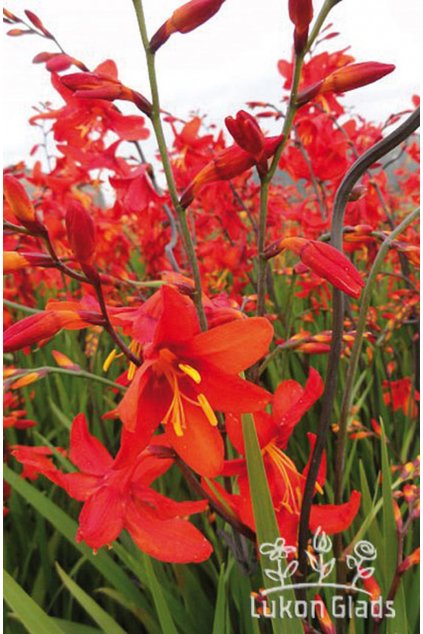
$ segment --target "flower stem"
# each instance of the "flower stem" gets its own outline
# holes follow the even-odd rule
[[[151,92],[152,102],[151,122],[154,130],[165,175],[170,197],[178,218],[180,230],[194,281],[195,289],[193,297],[202,330],[207,330],[207,321],[202,301],[201,278],[197,257],[186,217],[186,211],[180,204],[169,156],[160,115],[160,102],[155,63],[155,54],[150,50],[143,8],[141,0],[132,0],[137,18],[140,33],[145,53]]]
[[[266,274],[267,264],[267,260],[264,253],[265,248],[268,205],[269,188],[278,166],[281,155],[289,137],[297,107],[296,104],[296,97],[301,75],[301,70],[304,57],[302,54],[296,56],[295,61],[293,78],[288,108],[284,121],[282,132],[283,137],[275,153],[270,166],[266,174],[262,176],[260,188],[260,208],[257,243],[258,255],[257,294],[257,315],[262,316],[265,312]]]
[[[339,422],[339,428],[336,451],[335,466],[336,477],[335,478],[335,504],[339,504],[342,502],[343,490],[343,480],[342,475],[344,471],[348,415],[351,407],[353,392],[354,380],[362,347],[367,315],[370,304],[372,291],[380,268],[393,240],[394,240],[413,222],[418,218],[420,209],[416,209],[409,214],[404,219],[389,235],[383,243],[375,259],[363,292],[358,321],[356,327],[356,335],[351,353],[341,407]]]
[[[305,552],[307,544],[309,520],[317,476],[333,414],[333,404],[336,390],[338,369],[341,351],[344,312],[343,301],[343,293],[334,288],[333,297],[333,313],[331,349],[329,355],[324,394],[322,400],[322,409],[318,428],[316,441],[312,455],[305,485],[299,525],[299,571],[305,577],[307,569],[307,561]],[[374,145],[357,160],[348,171],[343,179],[335,197],[331,231],[331,241],[333,246],[342,252],[343,223],[345,210],[351,190],[368,168],[398,145],[417,129],[419,125],[419,107],[410,115],[408,119],[389,135]],[[343,477],[338,473],[337,478]]]
[[[97,375],[81,369],[77,370],[73,370],[59,367],[49,366],[44,366],[40,367],[27,369],[21,372],[17,372],[9,378],[7,382],[12,383],[18,379],[32,373],[40,373],[41,375],[52,374],[60,374],[95,381],[122,391],[126,391],[127,387],[111,380]]]

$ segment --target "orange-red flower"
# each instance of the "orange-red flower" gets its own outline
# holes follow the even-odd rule
[[[90,434],[83,414],[79,414],[72,423],[69,458],[80,471],[64,474],[56,468],[49,456],[52,450],[42,447],[15,447],[12,452],[16,459],[23,463],[33,476],[42,474],[66,490],[71,497],[84,503],[79,519],[77,541],[82,541],[95,550],[112,543],[119,535],[123,529],[127,529],[137,546],[149,555],[166,562],[184,563],[204,561],[212,554],[212,547],[199,531],[185,519],[189,515],[203,511],[207,506],[207,500],[188,502],[176,502],[158,493],[149,486],[153,481],[168,470],[173,463],[171,459],[157,458],[147,450],[139,453],[130,461],[119,460],[119,466],[99,440]]]
[[[134,446],[149,440],[160,422],[166,427],[166,435],[171,445],[184,461],[200,474],[212,477],[217,476],[223,468],[224,448],[215,411],[249,412],[261,409],[271,398],[267,391],[240,378],[239,373],[252,365],[266,353],[274,330],[265,318],[256,318],[232,321],[201,333],[193,304],[171,287],[163,286],[159,292],[161,302],[159,319],[155,326],[153,339],[143,346],[144,362],[135,374],[134,378],[118,409],[127,431],[132,434]]]
[[[304,264],[320,276],[328,281],[336,287],[352,297],[359,297],[364,286],[364,282],[357,270],[348,258],[338,250],[326,243],[314,240],[308,240],[304,238],[292,237],[280,240],[269,246],[266,250],[266,254],[268,258],[273,257],[284,249],[288,249],[298,254]]]
[[[323,382],[317,371],[312,368],[304,389],[298,382],[291,380],[282,381],[274,393],[272,404],[272,414],[262,411],[254,413],[254,421],[263,456],[264,464],[281,536],[291,545],[296,545],[299,519],[308,465],[300,472],[284,451],[294,427],[323,392]],[[244,524],[255,530],[255,525],[246,462],[243,458],[225,462],[224,475],[236,476],[240,494],[230,495],[217,482],[213,482],[214,491],[205,483],[204,485],[211,495],[219,494]],[[354,490],[349,501],[341,505],[313,505],[310,518],[310,529],[314,531],[319,526],[329,534],[345,530],[353,520],[358,510],[360,502],[360,494]],[[245,455],[245,451],[240,417],[230,413],[226,418],[226,429],[232,443],[240,454]],[[326,459],[324,458],[320,467],[316,487],[320,492],[326,476]],[[315,442],[315,435],[307,434],[312,449]]]
[[[350,64],[336,70],[323,79],[312,85],[305,88],[298,93],[297,98],[297,104],[302,105],[318,95],[329,92],[342,93],[361,87],[379,80],[388,74],[395,70],[395,65],[376,62],[364,62],[358,63]]]
[[[151,39],[150,44],[150,49],[154,54],[169,38],[174,32],[188,33],[207,21],[219,10],[225,0],[191,0],[174,11],[170,18],[161,26]]]

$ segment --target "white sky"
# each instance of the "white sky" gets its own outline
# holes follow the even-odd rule
[[[208,114],[211,121],[221,124],[227,114],[233,114],[249,100],[259,100],[279,103],[282,80],[276,68],[277,59],[289,58],[293,28],[288,17],[287,0],[226,0],[217,15],[196,31],[186,35],[174,34],[157,54],[157,64],[162,107],[183,118],[193,109]],[[373,121],[382,121],[391,113],[410,107],[411,95],[419,92],[419,0],[342,0],[333,10],[328,20],[341,35],[320,47],[329,46],[333,49],[349,46],[357,61],[377,61],[396,64],[396,70],[378,83],[354,91],[346,96],[346,103]],[[112,58],[117,62],[122,82],[149,96],[144,56],[140,41],[131,0],[73,0],[69,2],[54,0],[8,0],[5,7],[21,16],[25,8],[34,11],[54,34],[68,53],[82,60],[91,68],[106,58]],[[42,65],[32,65],[31,60],[39,51],[56,51],[50,42],[34,36],[25,36],[17,38],[3,37],[3,130],[4,160],[6,164],[27,158],[31,146],[40,141],[37,131],[27,124],[33,103],[49,100],[56,106],[62,103],[51,88],[49,74]],[[150,36],[183,0],[143,0]],[[121,104],[123,111],[137,113],[132,104]],[[323,0],[314,0],[315,16]]]

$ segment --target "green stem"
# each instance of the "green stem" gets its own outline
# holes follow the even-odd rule
[[[31,373],[50,374],[61,374],[95,381],[122,391],[126,391],[127,387],[108,379],[83,370],[72,370],[64,368],[49,366],[44,366],[40,367],[27,369],[22,372],[18,372],[7,379],[8,382],[13,384],[14,381]]]
[[[416,209],[407,216],[390,234],[383,243],[375,259],[362,295],[362,298],[354,343],[351,353],[341,407],[338,437],[335,462],[335,469],[337,474],[342,474],[344,470],[348,415],[351,407],[355,374],[357,369],[358,364],[363,342],[363,336],[365,331],[367,314],[370,305],[371,297],[376,277],[393,240],[394,240],[419,216],[419,209]],[[343,479],[340,477],[335,479],[335,503],[339,505],[342,501],[343,489]]]
[[[343,293],[334,288],[333,297],[332,339],[328,362],[324,393],[322,399],[322,407],[315,446],[310,461],[310,465],[305,484],[300,518],[298,552],[299,550],[299,571],[304,577],[307,569],[306,549],[311,508],[317,476],[333,414],[333,404],[336,391],[338,370],[341,351],[344,309],[343,304]],[[369,167],[401,143],[418,128],[420,111],[418,107],[401,125],[387,136],[370,148],[353,164],[344,177],[336,193],[331,228],[331,242],[333,246],[342,252],[343,225],[345,210],[351,190]],[[335,540],[335,554],[338,558],[342,547],[340,540]],[[342,478],[342,474],[336,473],[336,479]]]
[[[5,299],[3,299],[3,304],[8,308],[21,311],[25,313],[31,314],[35,314],[43,311],[40,309],[32,308],[12,301]]]
[[[318,36],[322,26],[333,7],[342,0],[326,0],[319,13],[316,19],[311,32],[308,39],[304,54],[309,51],[314,42]]]
[[[267,260],[264,253],[266,240],[266,233],[268,206],[269,187],[277,169],[279,161],[288,139],[292,127],[295,114],[297,109],[296,105],[296,98],[301,75],[301,71],[303,60],[303,55],[298,55],[295,59],[294,72],[288,108],[285,118],[282,133],[283,137],[273,157],[270,167],[265,175],[261,176],[260,197],[260,210],[257,242],[258,254],[257,295],[257,315],[262,316],[265,312],[266,273],[267,265]]]
[[[202,330],[207,330],[207,321],[202,301],[201,279],[199,267],[190,231],[187,222],[186,211],[180,204],[169,156],[160,115],[161,110],[155,63],[155,55],[150,51],[149,42],[143,8],[141,0],[133,0],[133,4],[136,14],[140,33],[146,57],[152,100],[152,106],[151,121],[155,134],[171,200],[177,215],[186,253],[190,264],[195,286],[193,297]]]

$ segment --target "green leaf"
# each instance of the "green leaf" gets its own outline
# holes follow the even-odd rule
[[[212,634],[226,634],[228,631],[227,614],[226,591],[226,584],[225,567],[223,563],[221,567],[217,591],[217,595],[215,611]]]
[[[104,634],[101,630],[84,624],[64,619],[54,618],[54,622],[62,629],[65,634]]]
[[[21,587],[9,574],[7,571],[4,571],[3,582],[4,580],[4,598],[6,602],[16,615],[30,634],[64,634],[64,630],[50,617],[43,610]]]
[[[77,524],[53,502],[34,487],[21,478],[5,465],[4,470],[4,478],[13,488],[19,494],[57,529],[72,545],[76,549],[81,552],[92,565],[118,590],[124,594],[131,603],[148,610],[149,606],[146,600],[122,569],[106,552],[100,551],[95,555],[86,545],[75,541],[75,537],[77,530]]]
[[[387,448],[386,437],[383,422],[381,419],[382,436],[381,442],[382,484],[383,510],[384,560],[385,577],[384,582],[385,593],[387,593],[394,577],[397,565],[397,557],[398,545],[392,493],[392,480]],[[395,617],[387,619],[387,634],[395,634],[399,632],[406,634],[409,632],[407,621],[405,598],[402,581],[394,601]]]
[[[253,507],[254,516],[257,534],[258,545],[268,542],[273,544],[279,536],[279,530],[274,511],[273,504],[266,476],[264,465],[253,418],[250,413],[242,416],[243,433],[246,452],[248,475]],[[303,634],[303,627],[300,620],[294,617],[287,622],[279,618],[270,619],[274,634]],[[271,589],[276,585],[265,575],[265,559],[263,556],[260,560],[263,576],[263,581],[266,589]],[[293,589],[284,591],[284,595],[288,601],[296,602]]]
[[[142,558],[146,574],[148,586],[151,590],[158,617],[162,630],[162,634],[178,634],[178,630],[177,630],[167,603],[163,594],[162,589],[157,579],[152,563],[151,558],[142,552],[140,557]]]
[[[74,581],[66,573],[56,561],[56,568],[62,581],[65,586],[76,600],[90,616],[100,627],[105,632],[109,634],[125,634],[125,632],[107,612],[102,608]]]

